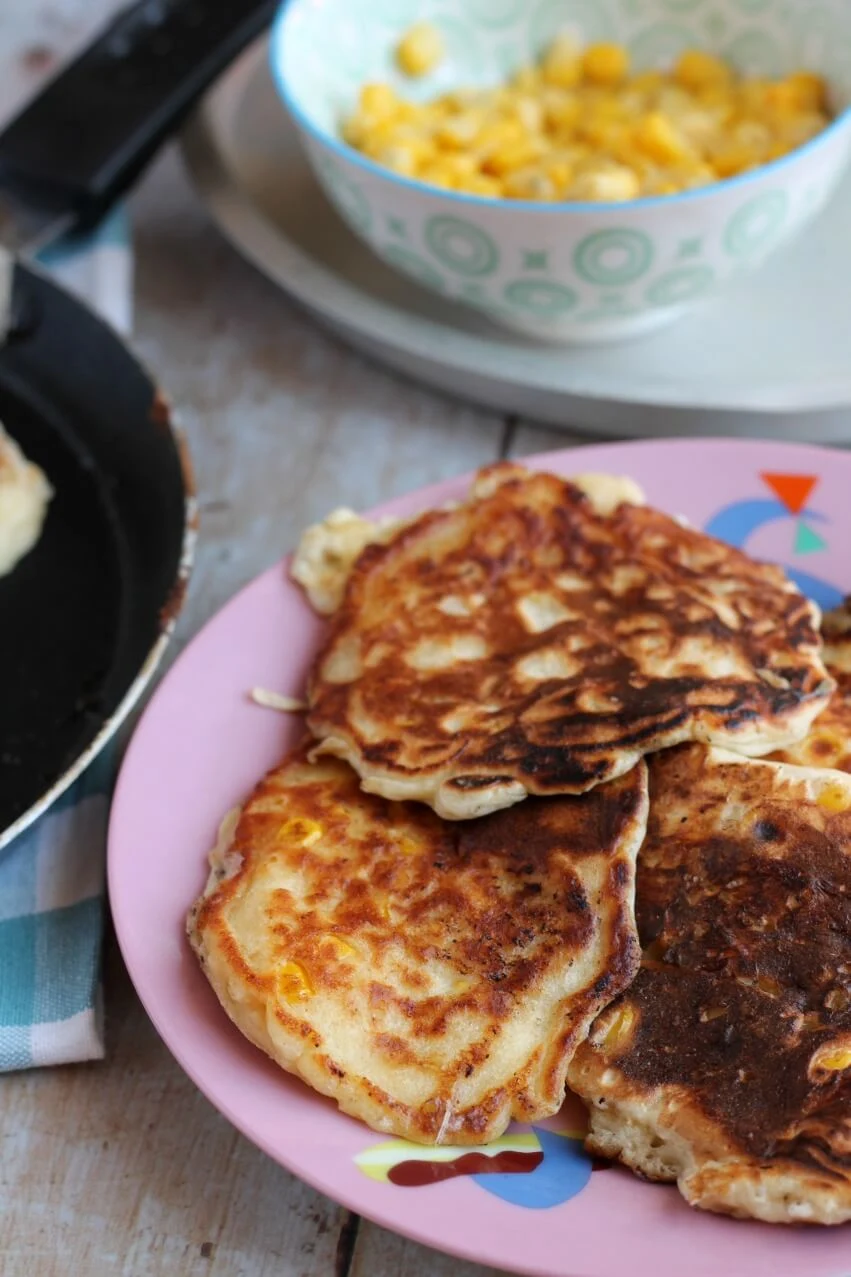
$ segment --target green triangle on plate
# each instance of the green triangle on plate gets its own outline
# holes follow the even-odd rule
[[[794,550],[795,554],[804,555],[827,549],[827,542],[809,526],[803,522],[798,522],[797,526]]]

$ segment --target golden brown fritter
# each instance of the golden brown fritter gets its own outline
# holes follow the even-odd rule
[[[778,1222],[840,1223],[851,1219],[851,776],[750,760],[723,751],[687,746],[656,757],[651,764],[651,810],[647,838],[639,858],[636,911],[645,960],[631,989],[601,1016],[572,1062],[568,1084],[585,1100],[591,1114],[590,1148],[654,1179],[676,1180],[686,1200],[702,1209]]]
[[[528,1122],[553,1114],[562,1104],[567,1063],[595,1015],[629,984],[639,965],[633,911],[635,858],[646,828],[647,776],[643,762],[626,776],[579,799],[540,800],[478,821],[448,824],[422,805],[394,803],[363,793],[351,768],[331,758],[311,766],[303,747],[266,777],[241,811],[224,829],[207,887],[189,917],[189,936],[215,992],[240,1030],[281,1065],[376,1129],[426,1143],[479,1144],[499,1136],[512,1118]]]
[[[365,789],[391,798],[424,800],[449,819],[471,818],[535,795],[580,793],[629,770],[645,754],[690,739],[726,745],[748,754],[763,754],[802,739],[833,690],[821,661],[817,609],[794,588],[780,568],[756,563],[747,556],[647,507],[626,502],[600,510],[579,487],[556,477],[504,464],[481,472],[466,505],[425,514],[391,534],[386,545],[369,545],[357,560],[310,679],[308,724],[322,751],[344,758],[357,770]]]

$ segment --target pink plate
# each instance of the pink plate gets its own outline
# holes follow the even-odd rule
[[[254,685],[299,695],[322,627],[279,564],[242,590],[200,633],[163,682],[135,734],[124,763],[113,806],[109,845],[109,884],[117,932],[132,979],[160,1034],[188,1074],[229,1121],[273,1158],[337,1201],[390,1229],[459,1256],[513,1271],[550,1277],[775,1277],[847,1277],[851,1268],[850,1230],[783,1228],[726,1220],[689,1209],[674,1188],[643,1184],[623,1170],[593,1168],[581,1149],[581,1116],[570,1103],[559,1117],[534,1129],[517,1128],[499,1150],[504,1160],[470,1160],[385,1140],[278,1070],[232,1027],[205,981],[184,937],[184,915],[206,879],[206,857],[221,818],[282,755],[301,730],[300,720],[259,708],[246,695]],[[851,456],[817,448],[760,442],[691,441],[631,443],[565,451],[534,458],[534,466],[567,474],[593,470],[633,476],[645,488],[650,502],[762,557],[783,563],[804,590],[828,607],[851,591]],[[410,513],[464,493],[467,480],[459,479],[392,501],[381,512]]]

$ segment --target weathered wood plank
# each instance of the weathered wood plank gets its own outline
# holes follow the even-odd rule
[[[520,419],[513,427],[509,447],[509,455],[513,458],[520,458],[528,455],[580,446],[586,443],[601,442],[584,437],[577,432],[568,432]]]
[[[456,1259],[402,1238],[364,1220],[360,1226],[348,1277],[504,1277],[503,1271]]]
[[[108,1062],[8,1075],[0,1088],[2,1159],[0,1202],[0,1268],[6,1277],[69,1277],[72,1273],[94,1277],[152,1277],[178,1273],[186,1277],[305,1277],[333,1272],[337,1238],[346,1213],[293,1178],[243,1139],[215,1112],[170,1057],[138,1004],[115,948],[111,946],[106,987]]]
[[[497,455],[503,430],[501,419],[440,397],[373,366],[322,330],[284,295],[243,262],[208,223],[171,156],[147,180],[134,204],[137,251],[137,347],[150,365],[159,371],[187,429],[202,501],[202,535],[196,572],[181,635],[190,634],[239,586],[294,545],[302,528],[341,503],[362,509],[402,492],[483,464]]]

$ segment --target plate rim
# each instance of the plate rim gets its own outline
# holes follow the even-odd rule
[[[123,807],[134,764],[134,753],[149,713],[172,684],[180,681],[184,664],[193,660],[193,650],[200,637],[229,610],[238,611],[244,595],[270,576],[282,577],[281,569],[291,557],[286,555],[248,581],[219,608],[192,637],[158,687],[128,746],[116,785],[109,821],[107,871],[110,901],[117,939],[135,990],[169,1052],[208,1100],[239,1132],[285,1169],[340,1205],[401,1236],[460,1259],[480,1264],[505,1265],[505,1257],[485,1254],[471,1246],[438,1242],[427,1230],[408,1223],[399,1224],[377,1201],[375,1207],[334,1187],[330,1192],[327,1180],[311,1170],[305,1173],[294,1156],[252,1124],[239,1118],[238,1106],[218,1099],[207,1061],[197,1058],[185,1039],[175,1045],[169,1030],[161,1027],[163,1017],[149,986],[157,981],[138,969],[137,952],[127,933],[127,898],[119,884],[121,855],[118,850]],[[799,465],[814,454],[822,461],[837,450],[817,445],[708,436],[674,440],[631,440],[617,443],[605,442],[563,448],[511,459],[540,468],[559,465],[579,468],[589,449],[596,452],[616,450],[618,454],[661,447],[682,452],[716,449],[757,452],[768,448],[798,454],[792,464]],[[414,497],[426,507],[436,492],[444,493],[448,485],[463,486],[475,471],[466,472],[402,494],[365,512],[368,517],[389,511]],[[512,1256],[507,1270],[532,1277],[568,1277],[567,1270],[519,1262]],[[228,1024],[225,1011],[216,1005],[223,1029],[239,1033]],[[211,989],[204,987],[204,996],[214,997]],[[333,1116],[353,1121],[338,1111]],[[585,1277],[576,1270],[569,1277]],[[375,1134],[376,1140],[392,1137]]]

